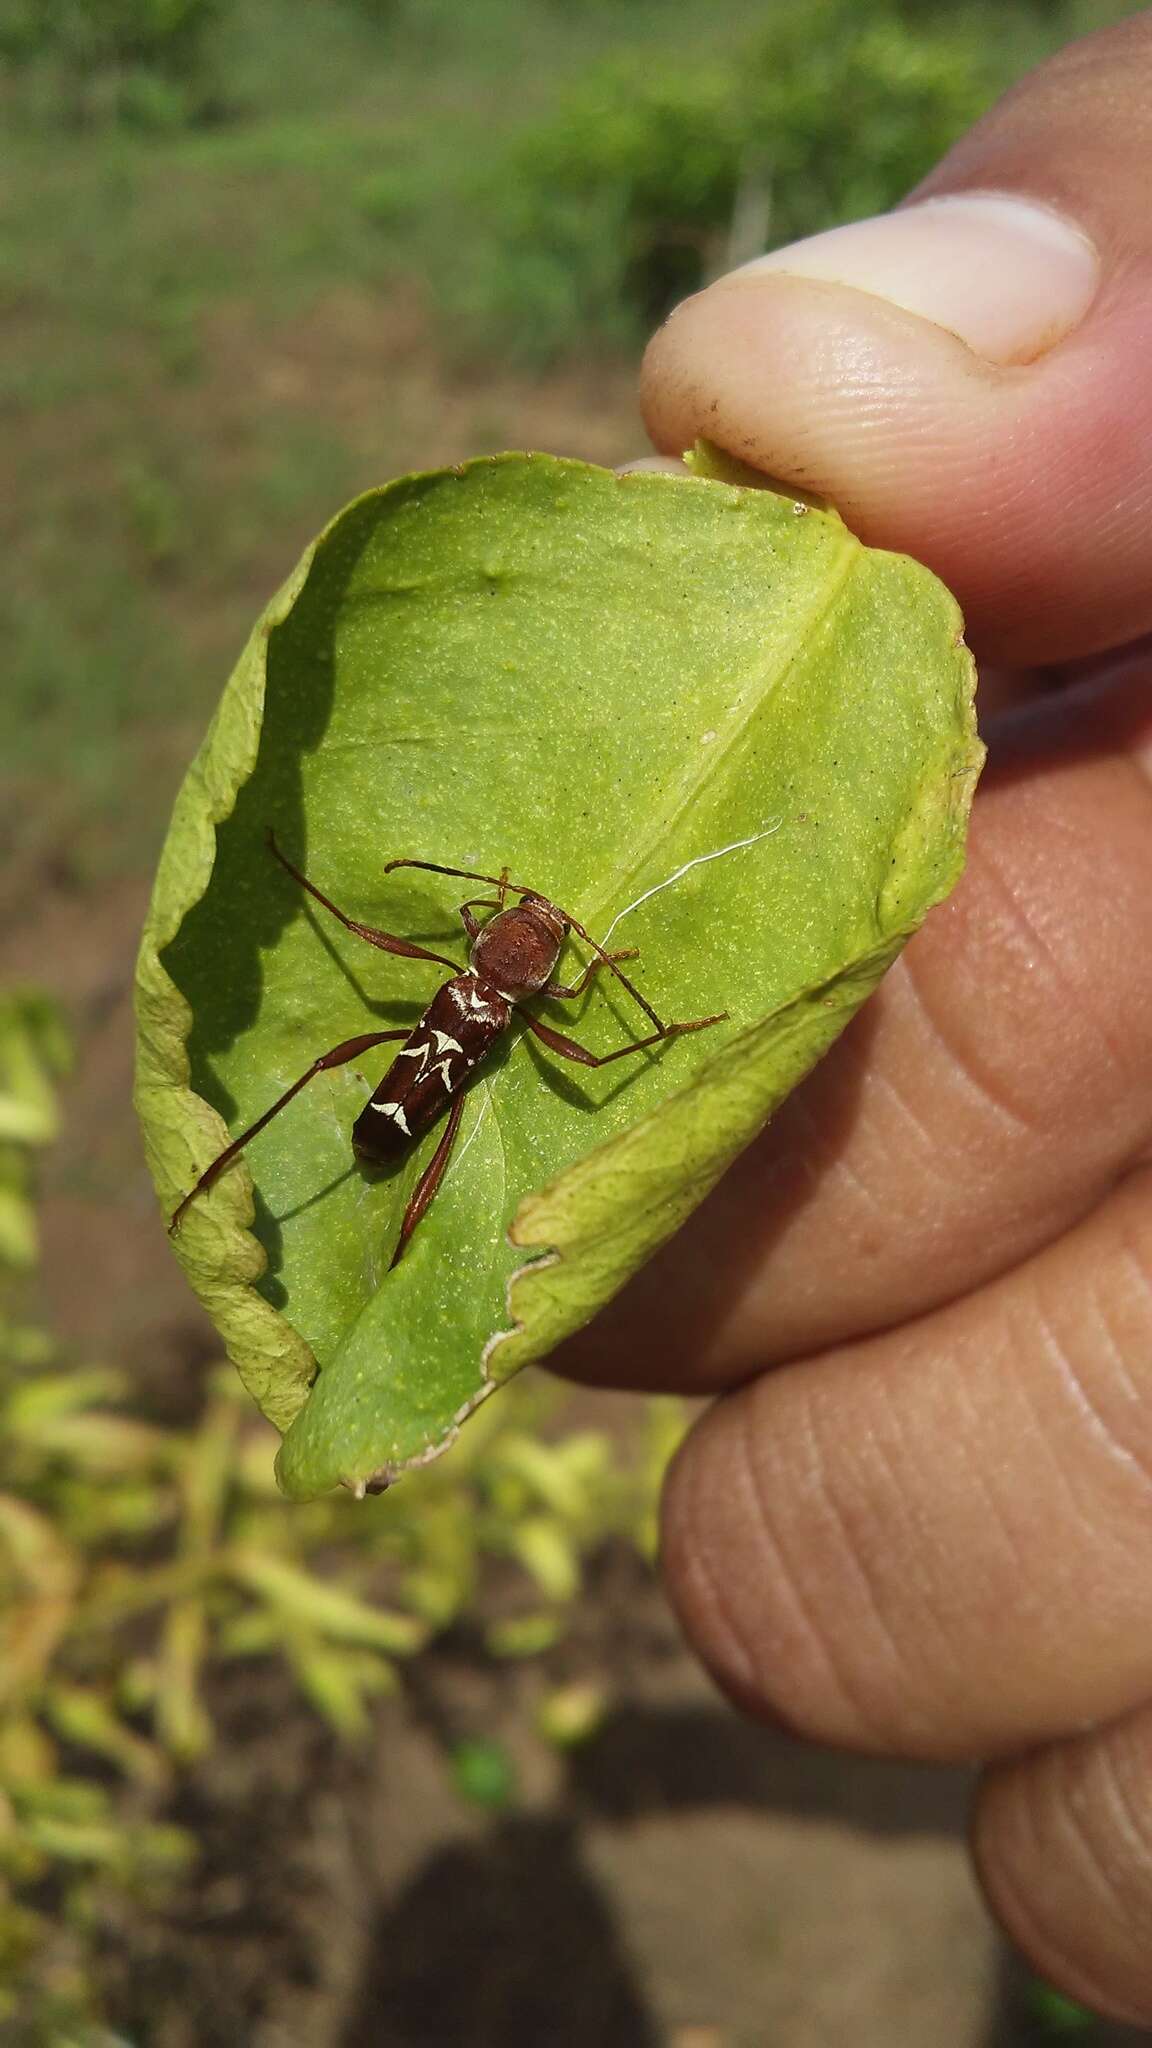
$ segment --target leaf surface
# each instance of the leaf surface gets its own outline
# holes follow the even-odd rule
[[[954,600],[919,564],[861,547],[832,511],[716,477],[624,476],[549,457],[508,455],[402,480],[354,502],[320,537],[256,626],[178,801],[158,876],[139,966],[139,1103],[157,1187],[169,1212],[220,1148],[338,1040],[417,1021],[444,970],[370,949],[309,901],[267,854],[267,828],[309,877],[353,917],[467,960],[456,906],[477,886],[383,866],[401,854],[512,876],[562,904],[602,940],[641,949],[634,976],[664,1019],[729,1012],[724,1024],[598,1071],[563,1063],[517,1029],[470,1087],[457,1148],[441,1189],[396,1270],[387,1269],[400,1217],[440,1126],[389,1177],[366,1177],[349,1151],[350,1126],[396,1049],[389,1045],[317,1078],[187,1213],[175,1247],[260,1406],[285,1432],[281,1483],[297,1497],[398,1472],[435,1454],[491,1388],[589,1318],[684,1217],[841,1028],[961,866],[964,826],[980,755],[971,717],[972,669]],[[577,1004],[546,1004],[546,1022],[602,1053],[648,1028],[623,990],[603,972]],[[559,969],[575,979],[578,942]]]

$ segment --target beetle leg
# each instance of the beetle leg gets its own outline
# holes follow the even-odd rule
[[[390,1262],[390,1271],[398,1263],[414,1230],[431,1203],[444,1174],[457,1134],[465,1100],[462,1092],[453,1098],[446,1128],[429,1163],[418,1181],[405,1211],[397,1243]]]
[[[596,1055],[577,1042],[554,1030],[523,1009],[521,1014],[533,1034],[553,1052],[576,1063],[598,1068],[674,1037],[707,1028],[725,1019],[728,1013],[722,1013],[702,1019],[670,1023],[650,1035],[603,1055]]]
[[[342,1042],[312,1062],[306,1071],[247,1129],[220,1152],[204,1171],[173,1213],[168,1228],[170,1236],[175,1233],[188,1206],[198,1194],[207,1190],[247,1144],[275,1118],[311,1079],[320,1073],[351,1062],[361,1054],[386,1041],[405,1038],[410,1035],[409,1026],[357,1036]]]
[[[279,862],[301,887],[333,915],[347,929],[379,949],[405,957],[434,961],[449,968],[455,974],[460,972],[459,962],[429,950],[411,941],[364,924],[348,916],[297,868],[280,850],[273,833],[269,831],[267,837],[270,850]]]
[[[472,941],[478,936],[481,926],[471,913],[474,908],[480,907],[498,910],[503,909],[503,903],[494,899],[470,899],[459,907],[459,914],[463,922],[468,939]]]
[[[603,965],[614,965],[617,961],[638,958],[638,949],[634,948],[614,952],[604,956],[596,955],[585,967],[578,981],[570,986],[550,981],[538,993],[545,998],[565,1000],[573,999],[581,995],[592,978]]]

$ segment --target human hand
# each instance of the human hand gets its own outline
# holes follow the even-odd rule
[[[836,1048],[678,1237],[561,1356],[565,1369],[598,1382],[724,1393],[687,1441],[666,1490],[665,1571],[689,1635],[722,1684],[747,1708],[829,1743],[906,1756],[982,1760],[972,1837],[991,1905],[1038,1967],[1077,1998],[1125,2020],[1152,2021],[1152,654],[1130,645],[1152,627],[1152,14],[1068,48],[1022,84],[967,137],[898,214],[762,260],[686,302],[651,344],[643,387],[656,446],[675,454],[701,434],[772,474],[829,496],[864,540],[918,555],[957,591],[980,660],[994,665],[989,769],[977,801],[967,873]]]

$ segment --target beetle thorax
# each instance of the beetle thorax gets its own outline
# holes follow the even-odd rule
[[[478,934],[471,947],[470,966],[479,977],[514,1001],[541,989],[551,977],[569,928],[561,912],[546,899],[529,895],[518,904],[494,915]]]

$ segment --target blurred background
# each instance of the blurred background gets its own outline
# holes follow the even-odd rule
[[[1094,2023],[1035,1982],[996,1947],[964,1862],[964,1776],[816,1754],[731,1716],[681,1647],[651,1568],[660,1473],[687,1419],[677,1404],[563,1394],[532,1374],[479,1414],[449,1458],[381,1500],[287,1508],[274,1495],[269,1434],[240,1394],[166,1246],[130,1117],[130,974],[150,876],[176,787],[252,620],[318,527],[354,493],[398,473],[504,447],[536,447],[613,464],[642,449],[634,370],[645,333],[681,295],[765,247],[892,204],[1010,81],[1068,39],[1134,10],[1095,0],[433,0],[0,0],[0,708],[0,2041],[30,2048],[336,2048],[366,2041],[401,2048],[824,2048],[997,2048],[1152,2039]]]

